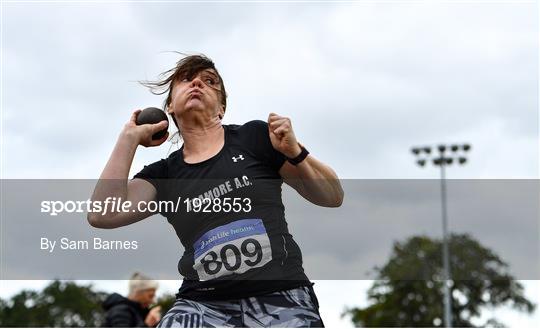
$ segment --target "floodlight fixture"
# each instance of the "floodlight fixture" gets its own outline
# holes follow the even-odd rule
[[[471,148],[471,144],[464,144],[460,145],[456,144],[447,145],[441,144],[436,147],[439,151],[439,157],[430,159],[431,147],[412,147],[412,151],[417,157],[422,151],[426,153],[425,158],[417,159],[417,164],[423,168],[430,161],[436,166],[440,166],[441,178],[441,200],[442,216],[443,238],[443,248],[442,253],[443,258],[444,288],[443,294],[444,320],[445,327],[452,327],[452,322],[451,293],[447,282],[451,280],[450,263],[450,252],[448,244],[449,237],[447,225],[446,196],[446,166],[451,165],[455,162],[464,165],[467,161],[466,157],[462,155],[458,156],[460,148],[467,153]],[[445,157],[445,152],[447,149],[454,152]]]

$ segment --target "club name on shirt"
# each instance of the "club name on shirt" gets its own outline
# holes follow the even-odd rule
[[[246,175],[242,175],[244,176],[234,178],[223,182],[194,198],[187,199],[189,203],[187,206],[189,211],[191,209],[195,209],[199,208],[206,203],[211,203],[213,199],[218,199],[223,196],[233,191],[252,185],[249,179]]]

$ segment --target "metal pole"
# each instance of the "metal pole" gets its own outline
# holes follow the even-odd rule
[[[446,160],[442,152],[440,158],[441,176],[441,195],[442,215],[443,237],[443,261],[444,283],[444,321],[445,327],[449,328],[452,327],[452,321],[451,298],[450,293],[449,280],[451,279],[450,274],[449,254],[448,241],[447,215],[446,198],[445,166]]]

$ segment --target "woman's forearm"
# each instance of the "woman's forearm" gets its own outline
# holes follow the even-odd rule
[[[113,198],[127,200],[127,184],[129,172],[138,144],[137,140],[133,137],[126,133],[122,132],[119,137],[106,165],[102,172],[94,190],[91,200],[104,202],[108,198]],[[100,213],[89,213],[88,218],[91,224],[97,224],[102,219]],[[113,213],[109,215],[115,215]]]
[[[306,159],[297,165],[299,193],[308,200],[320,206],[333,207],[338,207],[343,203],[344,193],[340,181],[335,172],[328,166],[316,159],[309,154]]]

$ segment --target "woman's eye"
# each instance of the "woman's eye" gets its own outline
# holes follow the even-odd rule
[[[204,81],[209,85],[214,85],[215,83],[214,79],[210,78],[208,78]]]

